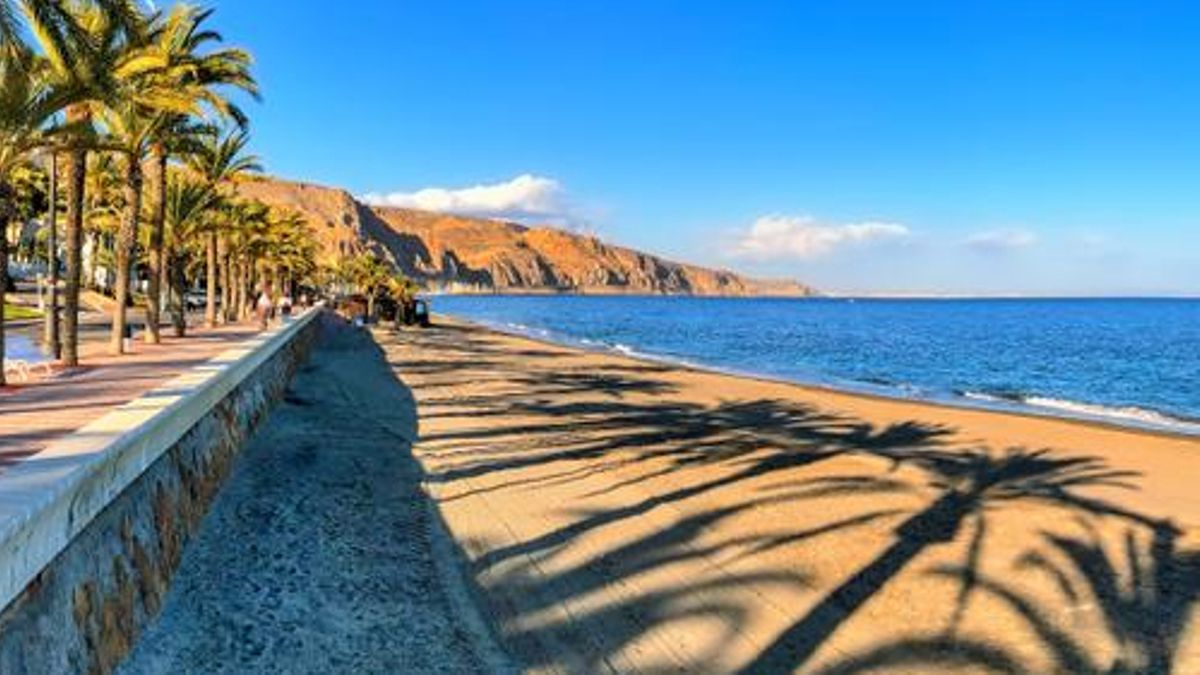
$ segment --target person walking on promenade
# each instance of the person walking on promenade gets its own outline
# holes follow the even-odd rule
[[[260,329],[264,330],[268,327],[268,323],[273,309],[274,304],[270,294],[269,287],[264,283],[260,296],[257,301],[256,306]]]

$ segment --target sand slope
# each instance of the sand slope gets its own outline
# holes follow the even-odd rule
[[[427,331],[377,334],[391,364],[417,398],[420,438],[414,449],[451,531],[466,551],[482,603],[513,655],[533,671],[862,672],[866,671],[1091,672],[1121,667],[1160,672],[1200,672],[1194,601],[1200,592],[1200,442],[1072,423],[874,399],[692,371],[556,347],[453,324]]]

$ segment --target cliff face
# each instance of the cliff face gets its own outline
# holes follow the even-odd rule
[[[321,262],[330,263],[342,255],[353,255],[363,250],[369,243],[364,236],[358,213],[359,206],[352,196],[342,190],[302,183],[261,178],[245,179],[237,184],[238,191],[243,197],[260,200],[271,206],[293,209],[305,216],[316,240],[320,245]]]
[[[730,272],[673,262],[627,248],[605,244],[598,239],[546,227],[528,227],[513,223],[406,209],[372,207],[356,202],[346,191],[271,179],[243,182],[239,191],[269,204],[293,208],[307,217],[327,261],[369,248],[383,254],[407,274],[426,284],[457,292],[570,292],[604,294],[678,294],[736,296],[762,295],[797,296],[812,295],[812,290],[796,282],[752,280]]]

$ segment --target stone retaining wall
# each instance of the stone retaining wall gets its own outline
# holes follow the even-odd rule
[[[136,416],[140,401],[175,397],[100,448],[32,495],[32,506],[11,522],[0,523],[0,603],[9,600],[0,614],[0,673],[110,673],[129,652],[141,629],[156,615],[185,548],[224,481],[243,443],[283,394],[294,372],[306,359],[317,334],[320,310],[314,310],[242,350],[214,359],[211,364],[130,404],[124,417]],[[20,488],[4,494],[5,486],[36,482],[38,465],[29,465],[26,475],[0,476],[0,500],[11,500]],[[76,434],[75,444],[88,442],[88,427]],[[44,565],[36,558],[53,554]],[[45,460],[52,469],[55,453]],[[4,583],[13,588],[6,597]]]

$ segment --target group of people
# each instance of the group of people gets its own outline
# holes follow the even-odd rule
[[[277,298],[272,297],[270,286],[264,283],[255,304],[255,311],[261,329],[266,329],[269,323],[278,314],[284,322],[290,320],[294,305],[292,297],[288,293],[283,293]],[[302,293],[299,300],[300,308],[306,308],[310,305],[307,293]]]

